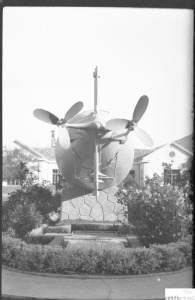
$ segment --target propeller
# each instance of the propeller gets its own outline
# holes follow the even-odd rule
[[[42,121],[50,124],[59,126],[59,142],[62,148],[64,149],[68,149],[70,146],[70,139],[69,134],[64,124],[68,122],[69,120],[75,116],[82,110],[83,106],[83,102],[79,101],[72,106],[71,107],[66,113],[64,118],[60,119],[58,117],[47,111],[42,109],[35,109],[33,113],[35,117]]]
[[[144,95],[144,96],[141,97],[138,101],[135,108],[133,113],[133,117],[132,122],[138,123],[144,114],[147,108],[149,101],[148,97]]]
[[[113,131],[129,129],[134,130],[135,130],[135,132],[141,141],[147,146],[152,147],[153,143],[153,141],[151,138],[144,130],[137,127],[137,124],[140,120],[144,114],[147,108],[149,101],[148,97],[144,95],[138,101],[135,107],[133,114],[132,120],[122,119],[112,119],[107,122],[106,121],[105,128]]]
[[[63,149],[68,149],[70,146],[70,139],[68,131],[65,126],[66,125],[61,125],[63,126],[59,126],[58,132],[58,136],[60,145]]]
[[[64,119],[65,121],[65,123],[69,120],[75,116],[82,110],[83,106],[83,102],[79,101],[80,102],[75,103],[67,112],[65,115]]]
[[[42,121],[53,125],[57,125],[59,120],[60,119],[51,113],[45,110],[41,109],[35,109],[33,112],[34,116],[38,119]]]
[[[151,137],[142,129],[135,126],[134,129],[135,132],[143,144],[144,144],[149,147],[152,147],[153,145],[153,141]]]

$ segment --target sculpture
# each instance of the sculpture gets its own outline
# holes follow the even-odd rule
[[[63,177],[73,186],[78,190],[77,196],[87,194],[93,191],[94,195],[98,195],[99,191],[120,184],[129,173],[133,163],[134,157],[134,148],[130,133],[134,130],[142,142],[146,145],[152,147],[153,141],[145,131],[137,127],[138,122],[146,111],[149,101],[147,96],[142,96],[136,105],[131,120],[123,119],[111,119],[109,112],[98,110],[98,66],[93,73],[94,79],[94,110],[81,112],[83,106],[83,102],[77,102],[69,109],[64,118],[60,119],[48,111],[41,109],[36,109],[33,113],[35,117],[47,123],[55,125],[59,127],[59,134],[55,149],[56,161]]]

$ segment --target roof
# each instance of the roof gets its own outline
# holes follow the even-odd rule
[[[49,160],[43,155],[39,152],[23,143],[20,141],[16,139],[15,141],[14,139],[14,143],[18,145],[22,148],[30,153],[39,159],[41,159],[47,162],[49,162]]]
[[[32,148],[40,153],[50,161],[55,161],[55,152],[53,147],[33,147],[35,148]]]
[[[143,156],[149,153],[150,152],[152,151],[149,149],[135,149],[134,152],[134,159],[138,158],[139,157]]]
[[[134,162],[137,162],[143,159],[143,157],[144,157],[150,154],[160,148],[164,146],[165,145],[162,145],[160,146],[150,150],[148,149],[144,149],[146,150],[142,149],[135,149],[134,160]],[[138,154],[140,150],[143,150],[144,150],[140,156],[138,156]],[[145,154],[144,152],[145,150]]]
[[[178,145],[179,145],[191,152],[193,151],[193,138],[192,134],[190,135],[189,135],[175,141],[173,142],[176,143]]]
[[[192,155],[193,145],[193,139],[192,135],[193,134],[189,135],[177,140],[167,144],[172,144],[173,144],[179,148],[183,150]],[[164,144],[151,150],[137,149],[135,149],[135,155],[134,162],[137,162],[141,160],[146,156],[150,154],[160,148],[166,145],[166,144]],[[145,154],[144,152],[145,150]],[[139,155],[140,154],[142,155]]]

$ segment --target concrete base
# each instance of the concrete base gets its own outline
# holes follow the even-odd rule
[[[106,190],[99,192],[99,196],[95,196],[92,194],[85,195],[67,200],[67,195],[71,194],[71,192],[64,189],[62,192],[62,209],[61,220],[76,220],[95,221],[116,222],[124,220],[123,209],[123,205],[117,203],[117,199],[115,195],[118,189],[115,186]]]

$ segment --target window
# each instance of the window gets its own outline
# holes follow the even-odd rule
[[[164,172],[164,179],[165,183],[175,184],[180,181],[180,170],[176,169],[165,169]]]
[[[7,179],[7,184],[10,185],[15,185],[15,180],[13,179],[9,179],[8,181]]]
[[[53,180],[52,181],[53,185],[56,185],[60,180],[61,182],[62,176],[59,169],[53,169]]]

